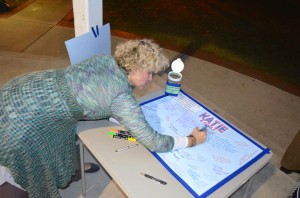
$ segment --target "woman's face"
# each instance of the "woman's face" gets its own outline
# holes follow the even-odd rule
[[[130,84],[135,87],[137,87],[141,89],[145,87],[147,84],[147,83],[152,81],[152,72],[150,72],[146,69],[137,69],[139,70],[130,71],[128,75],[128,79]]]

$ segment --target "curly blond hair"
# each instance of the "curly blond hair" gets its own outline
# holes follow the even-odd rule
[[[142,39],[140,40],[130,40],[123,43],[117,45],[114,56],[119,66],[123,68],[127,71],[135,70],[140,68],[147,69],[151,72],[157,73],[164,70],[169,67],[169,60],[160,52],[161,50],[157,44],[150,40],[146,39]]]

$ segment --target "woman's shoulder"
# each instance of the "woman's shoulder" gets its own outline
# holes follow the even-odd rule
[[[116,64],[116,62],[113,56],[109,55],[101,54],[97,54],[90,58],[92,60],[103,62],[110,62],[114,64]]]
[[[77,64],[71,65],[71,67],[83,67],[96,65],[109,64],[115,65],[116,63],[115,59],[110,55],[98,54],[93,56],[89,58],[88,58]]]

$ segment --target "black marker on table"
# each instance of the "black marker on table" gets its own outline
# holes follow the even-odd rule
[[[166,185],[168,183],[166,182],[161,180],[147,174],[143,173],[140,173],[143,175],[148,178],[156,181],[162,184],[162,185]]]

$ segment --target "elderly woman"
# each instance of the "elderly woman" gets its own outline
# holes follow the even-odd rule
[[[151,151],[162,152],[193,146],[202,143],[206,137],[206,133],[199,133],[196,127],[190,137],[174,137],[159,134],[149,126],[137,102],[132,95],[132,87],[143,88],[152,78],[152,73],[156,73],[168,67],[168,61],[165,56],[161,54],[159,46],[151,41],[145,40],[130,40],[117,46],[114,57],[102,55],[97,55],[86,60],[79,64],[72,65],[64,69],[41,71],[27,74],[13,79],[0,90],[0,164],[9,168],[16,182],[29,193],[30,197],[59,197],[58,188],[64,187],[78,168],[78,150],[76,144],[76,127],[79,120],[90,120],[107,118],[111,116],[115,118],[141,143]]]

